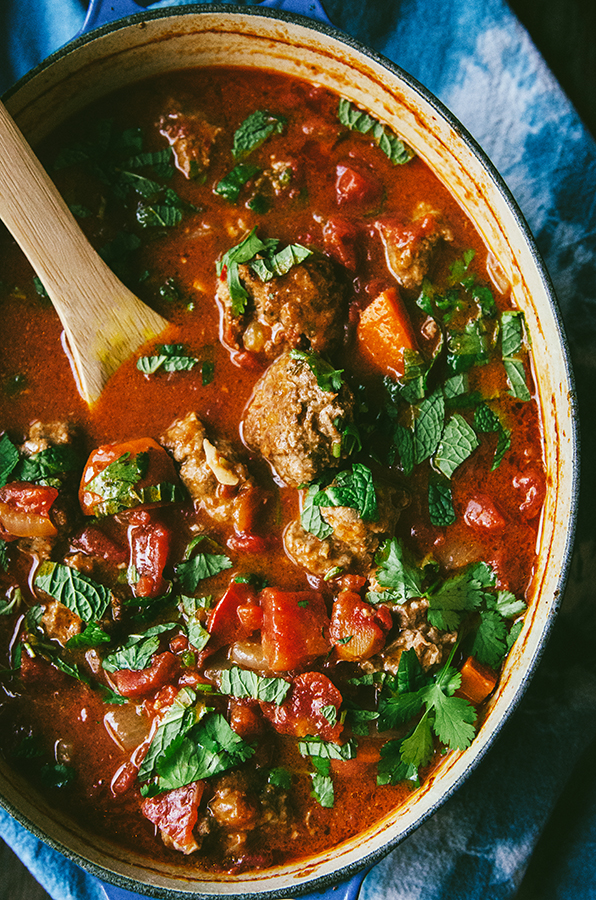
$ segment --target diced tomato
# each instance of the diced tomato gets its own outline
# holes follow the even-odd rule
[[[468,526],[477,531],[482,532],[498,532],[503,530],[506,524],[505,520],[489,496],[482,494],[477,494],[469,500],[464,515],[464,519]]]
[[[270,546],[270,540],[266,537],[250,533],[233,534],[226,542],[229,548],[237,552],[262,553],[266,552]]]
[[[358,343],[361,354],[376,368],[386,374],[392,374],[399,378],[405,374],[404,350],[416,350],[416,342],[408,314],[396,288],[391,287],[381,293],[365,308],[361,314],[357,330]]]
[[[259,705],[253,701],[230,700],[230,725],[235,732],[245,740],[250,740],[263,734],[264,723]]]
[[[455,695],[466,698],[474,705],[478,705],[484,701],[492,692],[496,685],[498,677],[496,672],[492,669],[479,663],[474,657],[471,656],[466,659],[461,669],[461,684]]]
[[[26,482],[13,482],[0,487],[0,527],[6,537],[48,537],[55,536],[58,532],[50,517],[50,510],[58,495],[58,490],[54,487],[37,485]]]
[[[523,498],[518,507],[521,515],[526,521],[533,519],[541,510],[545,494],[545,487],[544,478],[537,472],[531,470],[515,475],[512,482],[514,488],[522,494]]]
[[[286,592],[271,588],[265,588],[260,595],[263,611],[262,640],[264,655],[271,670],[278,672],[299,669],[330,650],[328,634],[329,620],[323,596],[316,591]]]
[[[94,525],[91,525],[86,527],[82,533],[72,541],[73,548],[81,550],[88,555],[101,558],[108,562],[116,565],[121,564],[127,561],[128,555],[126,549],[118,544],[114,541],[98,527]]]
[[[175,678],[179,670],[179,661],[176,655],[168,651],[154,656],[150,667],[142,670],[135,671],[127,669],[122,669],[114,672],[112,676],[118,691],[122,696],[132,698],[140,698],[154,692],[163,687]]]
[[[79,490],[79,500],[84,515],[97,515],[101,510],[101,503],[105,499],[98,494],[87,490],[87,485],[109,465],[124,457],[128,460],[133,460],[140,454],[147,454],[147,467],[144,476],[134,483],[134,490],[138,492],[149,487],[167,483],[174,485],[179,485],[178,476],[172,459],[164,448],[150,438],[142,438],[121,443],[101,446],[91,454],[86,464]],[[146,508],[164,505],[165,501],[143,503],[139,502],[134,504],[138,508]]]
[[[135,596],[152,598],[160,596],[167,591],[168,583],[163,574],[168,561],[172,537],[170,530],[159,522],[150,520],[142,524],[131,524],[128,529],[128,537],[130,552],[130,565],[136,579],[131,586]]]
[[[342,265],[352,271],[356,269],[358,258],[358,244],[359,230],[355,224],[348,219],[338,217],[329,219],[324,225],[322,229],[326,253]]]
[[[171,639],[169,643],[169,649],[174,653],[179,653],[187,651],[189,647],[189,642],[187,637],[182,634],[178,634]]]
[[[141,802],[141,809],[146,818],[159,828],[164,844],[185,854],[190,854],[200,848],[193,835],[193,829],[198,819],[198,808],[204,789],[204,784],[201,780],[154,797],[146,798]]]
[[[328,677],[318,672],[307,672],[293,678],[291,692],[281,705],[261,702],[261,707],[265,716],[279,733],[303,737],[307,735],[317,735],[328,741],[338,742],[343,728],[340,721],[339,710],[342,703],[342,695]],[[335,714],[330,714],[331,707],[335,709]]]
[[[254,603],[250,603],[245,605],[239,605],[237,608],[237,615],[243,627],[250,633],[261,629],[263,620],[263,611],[260,605]]]
[[[364,208],[374,210],[379,206],[383,195],[383,185],[373,171],[358,162],[350,161],[336,165],[336,178],[335,187],[337,204],[341,207],[343,206],[358,207],[360,211]]]
[[[207,648],[211,652],[249,636],[255,628],[245,627],[238,613],[238,608],[250,605],[258,606],[256,591],[251,585],[232,581],[227,590],[209,615],[207,629],[211,635]]]
[[[393,623],[391,612],[384,606],[376,607],[362,600],[359,594],[345,591],[338,595],[334,603],[331,618],[330,635],[337,657],[342,660],[361,661],[368,659],[383,648],[387,634]]]
[[[342,575],[337,579],[337,583],[340,585],[343,591],[349,591],[357,593],[359,591],[364,587],[367,581],[367,577],[350,573]]]

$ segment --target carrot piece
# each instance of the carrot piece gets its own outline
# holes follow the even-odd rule
[[[465,661],[460,671],[462,678],[460,687],[456,692],[458,696],[462,696],[469,700],[473,705],[478,705],[484,701],[495,688],[497,681],[497,673],[493,670],[479,663],[474,657],[470,656]]]
[[[395,287],[391,287],[377,296],[361,314],[357,332],[359,347],[363,356],[377,368],[386,373],[391,373],[401,378],[405,374],[404,349],[415,350],[416,346],[414,334],[407,311]]]

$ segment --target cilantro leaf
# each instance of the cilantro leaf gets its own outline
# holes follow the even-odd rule
[[[62,603],[75,613],[85,622],[98,621],[103,617],[110,603],[111,593],[107,588],[75,570],[69,566],[51,561],[44,561],[40,567],[34,581],[35,587]]]
[[[292,267],[302,262],[311,256],[313,251],[299,244],[292,244],[287,246],[279,252],[266,252],[260,257],[249,264],[251,268],[261,281],[268,282],[274,278],[288,273]]]
[[[48,447],[40,451],[22,459],[18,468],[18,476],[19,480],[33,483],[46,484],[50,483],[58,476],[81,468],[81,459],[74,449],[69,444],[61,444]]]
[[[444,691],[439,683],[435,683],[427,688],[425,692],[425,702],[427,709],[434,711],[433,729],[441,741],[450,749],[464,749],[469,746],[475,735],[474,723],[476,719],[476,710],[466,699],[450,696]]]
[[[292,349],[290,352],[290,357],[296,360],[302,361],[307,364],[316,378],[318,387],[327,392],[333,392],[338,393],[341,389],[344,383],[342,376],[344,370],[336,370],[324,359],[316,353]]]
[[[405,762],[402,758],[402,749],[403,739],[388,740],[380,749],[381,757],[377,767],[377,785],[396,784],[405,780],[413,782],[413,786],[419,786],[418,771],[418,766]]]
[[[176,623],[166,623],[154,626],[142,634],[133,634],[129,635],[124,645],[103,659],[102,666],[107,672],[113,672],[124,669],[135,671],[139,671],[149,667],[153,655],[158,651],[160,644],[160,635],[180,626]]]
[[[67,649],[87,649],[97,647],[104,643],[109,643],[111,639],[109,635],[103,630],[97,622],[89,622],[83,632],[73,636],[67,641],[65,645]]]
[[[10,475],[17,465],[19,461],[19,452],[8,436],[4,433],[0,439],[0,486],[4,486],[7,482]]]
[[[401,758],[403,763],[407,766],[411,766],[416,768],[427,765],[430,761],[434,751],[434,747],[430,717],[424,715],[412,733],[401,742]]]
[[[201,715],[205,715],[205,707],[198,709],[194,706],[196,699],[196,694],[189,688],[182,688],[176,696],[171,706],[167,709],[160,722],[138,771],[138,777],[139,781],[145,781],[152,777],[158,759],[165,754],[174,741],[183,736],[195,725]]]
[[[231,567],[233,562],[224,554],[205,553],[195,552],[196,548],[203,540],[205,536],[201,535],[192,541],[187,548],[184,559],[176,568],[176,574],[184,593],[194,594],[200,581],[211,577]]]
[[[188,371],[192,370],[199,360],[197,358],[191,357],[184,351],[184,346],[177,344],[172,345],[163,345],[159,347],[156,355],[141,357],[137,360],[137,369],[147,375],[153,374],[160,369],[169,373],[180,371]]]
[[[390,588],[393,595],[394,602],[401,603],[422,596],[423,572],[409,558],[401,541],[394,537],[385,541],[377,555],[375,560],[378,566],[375,574],[377,582],[383,587]]]
[[[480,623],[475,635],[471,653],[479,662],[495,669],[499,666],[507,651],[507,628],[504,618],[495,610],[488,609],[480,611]]]

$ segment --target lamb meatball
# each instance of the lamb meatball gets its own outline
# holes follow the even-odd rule
[[[314,481],[323,470],[337,467],[346,454],[342,444],[342,430],[353,421],[354,398],[349,388],[344,383],[339,390],[325,390],[319,386],[314,370],[321,360],[313,355],[302,354],[298,357],[289,350],[272,363],[258,382],[244,415],[243,434],[248,446],[258,451],[269,461],[278,477],[289,486],[294,487]]]
[[[313,252],[306,260],[293,266],[286,274],[274,277],[268,281],[262,281],[248,263],[238,266],[239,278],[249,296],[245,312],[239,315],[234,312],[225,274],[218,280],[217,293],[223,320],[222,334],[226,344],[236,350],[245,350],[274,358],[286,348],[305,347],[324,354],[336,347],[341,341],[346,310],[343,286],[338,279],[335,267],[331,260],[322,254]]]

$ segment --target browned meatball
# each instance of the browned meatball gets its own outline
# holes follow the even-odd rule
[[[453,241],[452,230],[442,222],[439,214],[426,204],[420,203],[415,211],[412,221],[406,224],[385,219],[378,220],[375,224],[383,242],[388,268],[401,286],[407,289],[419,288],[431,267],[435,251],[441,240]]]
[[[343,383],[339,391],[325,390],[320,387],[309,360],[316,366],[316,360],[306,355],[296,358],[289,351],[273,362],[258,382],[244,415],[243,426],[244,438],[248,446],[257,450],[269,461],[278,477],[289,486],[296,487],[315,480],[323,470],[338,467],[340,460],[346,456],[342,443],[342,429],[353,420],[354,398],[349,388]]]
[[[252,270],[249,264],[241,264],[238,268],[240,279],[249,296],[245,312],[239,316],[234,313],[226,278],[218,279],[217,296],[222,313],[224,342],[234,349],[262,353],[272,359],[286,348],[305,347],[320,352],[326,352],[336,347],[341,341],[346,311],[344,289],[337,277],[334,265],[327,256],[314,252],[306,260],[293,266],[287,273],[264,283]]]

